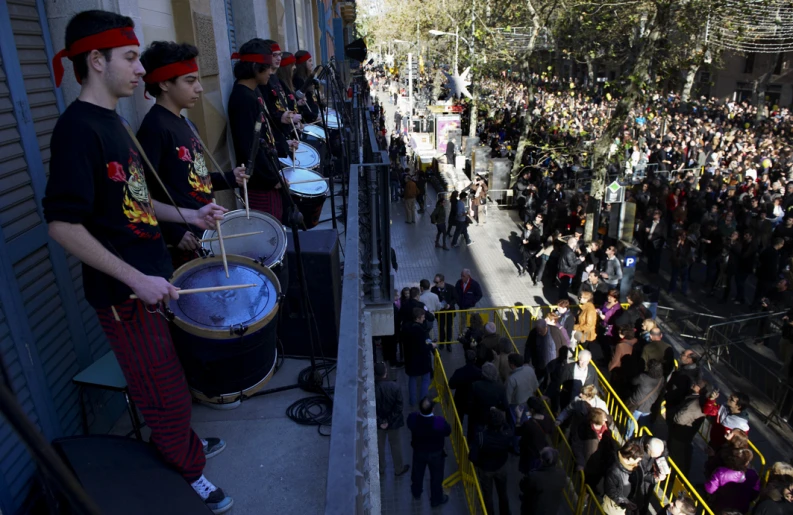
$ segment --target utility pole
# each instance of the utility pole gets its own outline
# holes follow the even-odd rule
[[[408,75],[409,81],[408,85],[409,101],[408,126],[408,131],[409,133],[412,129],[413,99],[413,64],[412,66],[413,54],[408,52],[408,68],[409,72]]]

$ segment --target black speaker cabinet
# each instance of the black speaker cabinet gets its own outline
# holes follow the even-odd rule
[[[183,478],[176,471],[165,464],[153,446],[134,439],[108,435],[92,435],[62,438],[53,441],[53,446],[72,471],[87,493],[94,501],[102,514],[125,515],[211,515],[211,511]],[[64,513],[77,513],[66,509]]]
[[[315,337],[315,352],[317,357],[336,357],[338,352],[338,342],[341,301],[341,275],[338,234],[336,230],[319,230],[299,231],[301,251],[309,298],[316,326]],[[297,262],[291,230],[287,232],[288,245],[287,250],[290,282],[281,312],[279,334],[286,355],[310,356],[309,326],[307,315],[302,308],[300,283],[298,279]]]

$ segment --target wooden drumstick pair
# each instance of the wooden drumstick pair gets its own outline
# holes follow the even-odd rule
[[[186,295],[200,293],[206,293],[219,291],[243,289],[254,287],[259,285],[251,283],[253,284],[247,284],[224,286],[208,287],[188,289],[178,291],[179,295]],[[118,315],[114,307],[111,306],[113,313],[117,320],[119,320]],[[130,295],[130,299],[138,299],[137,295],[134,294]]]
[[[223,264],[226,277],[228,278],[230,277],[229,273],[227,257],[223,238],[221,230],[221,225],[219,220],[216,220],[215,223],[217,236],[221,251],[222,259]],[[213,197],[212,203],[216,204],[216,201]],[[247,208],[247,202],[246,205]]]

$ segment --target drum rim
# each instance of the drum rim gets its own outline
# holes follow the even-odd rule
[[[289,189],[290,194],[294,194],[301,197],[307,198],[311,198],[328,197],[330,188],[328,181],[323,181],[325,184],[325,189],[322,193],[314,194],[303,193],[303,192],[293,190],[290,184]],[[287,166],[281,170],[292,169],[305,170],[322,178],[322,174],[314,170],[302,167]]]
[[[325,141],[327,137],[327,135],[322,127],[317,126],[313,125],[308,125],[304,127],[304,135],[307,131],[310,136],[320,140]],[[321,131],[321,135],[314,133],[315,129]]]
[[[310,169],[314,169],[320,166],[321,162],[321,157],[318,150],[308,143],[303,141],[299,141],[298,149],[302,145],[303,145],[311,150],[316,156],[316,164],[312,166],[299,166],[298,168]],[[279,162],[286,167],[294,168],[295,166],[294,160],[293,160],[291,155],[285,157],[278,157]],[[288,159],[291,161],[291,164],[283,160]]]
[[[252,209],[250,209],[250,213],[258,218],[270,219],[274,221],[276,226],[281,228],[283,232],[283,240],[282,250],[275,261],[269,264],[263,263],[266,267],[271,268],[275,267],[283,263],[288,247],[288,240],[285,228],[281,221],[272,214]],[[221,220],[221,224],[228,217],[232,215],[236,218],[247,216],[245,209],[238,209],[229,211],[224,214],[224,220]],[[216,236],[216,228],[206,229],[202,235],[202,239],[207,239]],[[202,242],[201,247],[212,253],[212,242]],[[245,256],[238,254],[228,254],[231,255],[237,255],[247,259],[252,259],[258,262],[258,260],[249,256]]]
[[[244,395],[248,395],[253,394],[261,390],[272,378],[276,371],[276,366],[278,362],[278,347],[276,344],[275,353],[275,358],[271,367],[266,376],[262,378],[259,382],[241,391],[221,394],[211,397],[208,396],[196,388],[190,387],[189,388],[193,397],[202,402],[210,404],[216,404],[220,405],[233,403],[240,399]]]
[[[275,273],[266,265],[252,258],[232,254],[227,256],[227,262],[236,264],[249,265],[253,268],[261,271],[273,284],[276,296],[273,308],[260,320],[248,326],[244,335],[254,334],[269,324],[279,311],[282,291],[280,283]],[[212,329],[202,327],[198,327],[179,318],[175,311],[171,310],[174,314],[172,321],[178,328],[192,335],[208,339],[221,340],[228,340],[237,337],[231,330],[230,326]],[[175,271],[171,278],[172,283],[181,275],[208,262],[222,263],[222,256],[198,258],[184,264]]]

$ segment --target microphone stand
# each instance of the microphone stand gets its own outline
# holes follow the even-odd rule
[[[347,146],[347,141],[344,135],[345,126],[348,126],[345,119],[345,115],[344,106],[340,109],[339,101],[340,95],[339,87],[336,78],[335,59],[332,58],[326,68],[327,72],[327,88],[329,95],[329,100],[333,102],[334,108],[339,118],[339,133],[341,149],[342,172],[342,215],[346,224],[347,214],[347,179],[350,165],[349,160],[349,149]]]
[[[325,142],[326,150],[323,154],[324,162],[322,166],[324,174],[328,181],[330,192],[331,216],[332,226],[334,230],[338,230],[337,223],[335,195],[333,178],[334,172],[332,163],[335,158],[332,153],[330,146],[331,141],[330,134],[319,96],[316,90],[318,86],[317,87],[316,83],[311,93],[318,108],[320,120],[320,124],[323,129],[326,136]],[[329,163],[328,154],[330,155],[330,161]],[[330,166],[330,174],[328,171]]]

